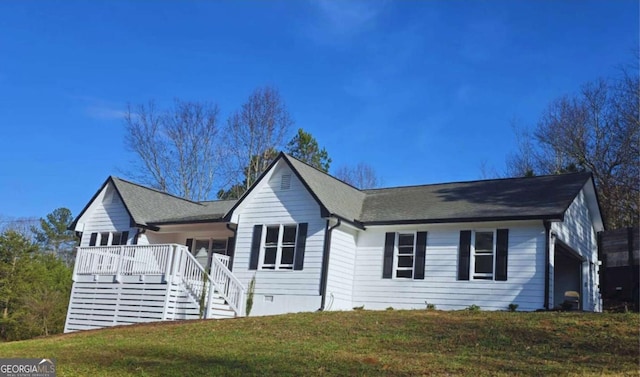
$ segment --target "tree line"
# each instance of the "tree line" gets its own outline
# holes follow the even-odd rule
[[[637,63],[629,67],[622,67],[614,77],[601,78],[585,83],[577,93],[562,96],[551,101],[540,117],[536,125],[532,127],[516,127],[517,151],[507,158],[507,176],[524,176],[591,171],[597,188],[601,209],[606,227],[610,230],[626,227],[638,227],[640,218],[640,86]]]
[[[74,248],[78,242],[73,232],[67,229],[72,221],[72,214],[67,208],[59,208],[37,222],[37,225],[27,226],[19,220],[7,223],[0,232],[0,341],[18,340],[59,333],[63,331],[72,283],[72,266],[74,259]]]
[[[177,196],[196,201],[211,199],[215,191],[217,199],[237,199],[250,187],[282,150],[324,172],[329,172],[332,161],[325,147],[320,147],[315,137],[300,127],[292,137],[291,133],[294,122],[278,90],[268,86],[255,89],[243,104],[229,116],[225,124],[221,124],[219,118],[220,110],[217,104],[209,102],[175,100],[172,107],[159,109],[153,101],[135,106],[128,105],[124,119],[126,133],[125,147],[136,156],[132,170],[126,173],[132,179]],[[373,167],[363,162],[353,166],[343,165],[333,174],[339,179],[360,188],[375,188],[380,181]]]

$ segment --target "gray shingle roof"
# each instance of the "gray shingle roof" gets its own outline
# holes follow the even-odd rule
[[[565,211],[585,184],[591,177],[591,173],[582,173],[524,178],[517,178],[451,183],[364,190],[359,190],[282,152],[272,166],[282,158],[288,163],[322,208],[324,216],[334,215],[356,224],[433,223],[519,219],[562,219]],[[239,204],[239,200],[193,202],[114,177],[110,178],[121,197],[135,224],[145,226],[175,223],[222,221],[229,218],[230,212]]]
[[[485,220],[522,219],[561,219],[565,211],[590,177],[590,173],[574,174],[464,182],[367,190],[360,221],[366,223],[437,222],[451,222]]]
[[[316,198],[325,208],[330,214],[337,215],[349,221],[354,222],[358,220],[362,211],[362,207],[365,197],[365,193],[315,168],[288,155],[283,154],[287,159],[303,181],[308,187]]]
[[[115,177],[111,178],[117,190],[120,194],[135,223],[141,225],[146,225],[177,222],[200,221],[210,221],[221,220],[230,208],[235,204],[236,200],[226,201],[204,202],[200,203],[191,201],[167,194],[163,192],[152,189]]]

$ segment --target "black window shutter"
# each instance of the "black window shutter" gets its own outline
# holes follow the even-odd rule
[[[298,226],[296,240],[296,244],[294,258],[294,270],[303,270],[304,258],[306,243],[308,223],[299,223]]]
[[[191,238],[187,239],[186,238],[186,243],[185,243],[190,253],[191,251],[192,253],[193,243],[193,239]]]
[[[427,232],[417,232],[416,241],[416,249],[414,273],[414,279],[424,279],[425,273],[425,262],[426,252]]]
[[[262,231],[263,225],[254,225],[252,241],[250,253],[249,270],[257,270],[260,252],[261,241],[262,235]]]
[[[89,246],[94,246],[96,245],[97,237],[98,233],[91,233],[90,237]]]
[[[229,257],[229,270],[232,270],[234,257],[235,247],[235,237],[229,237],[227,243],[227,254]]]
[[[395,233],[391,232],[387,232],[385,236],[384,256],[383,263],[383,278],[392,278],[393,264],[393,256],[395,240]]]
[[[507,271],[508,251],[508,247],[509,229],[497,229],[496,254],[496,269],[495,280],[500,281],[507,281]]]
[[[470,260],[470,251],[471,235],[471,231],[466,230],[460,232],[459,252],[458,263],[458,280],[469,280]]]
[[[127,231],[125,231],[121,233],[120,245],[127,245],[129,234],[129,232]]]

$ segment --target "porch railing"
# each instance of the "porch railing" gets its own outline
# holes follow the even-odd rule
[[[213,286],[217,292],[235,312],[238,316],[242,316],[245,297],[245,287],[229,270],[229,257],[215,253],[212,259],[211,273],[207,274],[203,267],[188,250],[186,246],[174,244],[160,244],[156,245],[136,245],[85,247],[78,247],[77,259],[74,268],[74,277],[81,275],[113,275],[117,276],[138,275],[164,275],[167,281],[172,281],[175,277],[179,277],[189,291],[201,305],[204,297],[206,305],[204,312],[205,319],[211,317],[211,309],[214,293]]]
[[[165,273],[168,263],[172,254],[173,249],[173,245],[131,245],[129,246],[110,246],[88,247],[79,247],[74,270],[74,275],[144,275],[161,274]]]

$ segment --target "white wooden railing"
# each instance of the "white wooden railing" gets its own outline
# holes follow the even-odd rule
[[[204,317],[209,319],[215,291],[219,294],[235,312],[237,316],[242,316],[246,290],[242,283],[229,270],[230,257],[215,253],[212,259],[211,273],[207,274],[203,267],[188,250],[186,246],[174,244],[159,244],[157,245],[143,245],[78,247],[76,262],[74,268],[74,277],[81,275],[113,275],[117,276],[136,275],[164,275],[167,282],[171,282],[175,278],[179,278],[199,304],[202,298],[206,299],[206,306],[204,312]],[[214,290],[209,288],[213,286]]]
[[[215,288],[228,304],[239,316],[243,316],[243,305],[245,302],[245,294],[246,290],[244,286],[228,268],[229,262],[229,256],[214,254],[215,258],[212,258],[211,271],[210,275],[213,281]],[[211,301],[206,304],[211,308]]]
[[[161,274],[165,273],[167,265],[172,253],[173,245],[134,245],[130,246],[110,246],[88,247],[79,247],[74,270],[74,275],[144,275]]]

